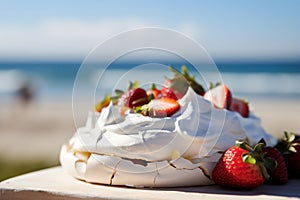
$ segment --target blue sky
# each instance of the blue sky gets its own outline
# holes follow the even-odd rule
[[[169,0],[161,1],[131,1],[127,0],[119,1],[114,0],[110,1],[89,0],[85,1],[57,0],[47,1],[30,0],[24,1],[11,0],[0,2],[0,60],[82,60],[94,46],[120,32],[140,27],[149,26],[162,27],[174,29],[192,37],[206,48],[213,58],[227,60],[242,59],[246,60],[257,59],[264,59],[268,60],[277,59],[295,59],[300,58],[300,0],[263,0],[241,1],[236,0],[222,1],[218,0],[180,1]]]

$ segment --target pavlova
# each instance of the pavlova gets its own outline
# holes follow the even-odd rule
[[[277,142],[275,138],[264,131],[260,124],[260,120],[250,110],[247,102],[232,96],[231,92],[225,84],[212,85],[207,91],[188,73],[187,68],[183,66],[181,73],[170,67],[175,76],[165,80],[161,87],[152,84],[151,88],[142,88],[136,82],[131,84],[127,91],[116,90],[114,95],[107,95],[96,107],[96,111],[90,113],[85,127],[79,128],[69,142],[63,145],[60,155],[61,164],[65,171],[75,178],[88,182],[112,185],[121,185],[137,187],[168,187],[207,185],[215,183],[211,174],[217,163],[227,149],[235,145],[235,141],[245,141],[250,145],[254,145],[263,139],[268,146],[274,146]]]

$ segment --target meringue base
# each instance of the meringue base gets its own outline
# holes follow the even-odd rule
[[[60,160],[62,166],[67,173],[76,178],[90,183],[94,183],[110,185],[114,185],[134,187],[180,187],[189,186],[210,185],[214,183],[210,178],[211,172],[216,163],[201,163],[195,164],[188,160],[182,157],[168,161],[149,162],[141,160],[136,160],[118,157],[117,156],[96,154],[87,152],[81,152],[74,150],[70,144],[66,144],[61,147]]]

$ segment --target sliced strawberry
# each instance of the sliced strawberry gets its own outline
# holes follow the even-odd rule
[[[153,100],[148,104],[149,108],[149,116],[154,117],[161,117],[170,116],[177,112],[180,108],[180,106],[177,101],[171,98],[168,98],[164,97],[164,98]]]
[[[240,115],[246,118],[249,116],[249,106],[247,102],[246,101],[235,98],[233,98],[229,107],[230,112],[231,111],[235,111],[239,113],[240,113]]]
[[[228,108],[231,103],[232,97],[231,93],[227,86],[223,84],[224,85],[220,85],[208,91],[204,94],[204,98],[208,100],[213,103],[213,105],[217,108],[224,109]]]
[[[128,107],[131,108],[139,106],[141,106],[148,103],[148,97],[147,93],[144,89],[140,88],[135,88],[127,91],[123,94],[119,100],[120,103],[123,104]]]
[[[154,99],[150,101],[150,103],[143,106],[139,109],[135,111],[138,112],[144,115],[146,115],[152,117],[157,117],[159,118],[164,117],[171,116],[175,113],[180,109],[180,106],[177,101],[171,98],[164,97],[159,99]]]

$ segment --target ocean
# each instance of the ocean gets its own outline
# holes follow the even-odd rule
[[[300,62],[231,62],[217,62],[216,64],[224,83],[228,85],[234,95],[243,98],[300,98]],[[73,88],[77,73],[82,63],[62,62],[42,62],[6,63],[2,62],[0,65],[0,100],[8,100],[14,97],[21,86],[27,83],[32,89],[36,99],[43,101],[72,100],[72,96]],[[85,80],[80,82],[83,96],[85,92],[89,91],[89,87],[98,87],[95,91],[96,97],[100,99],[104,94],[109,93],[120,86],[123,90],[131,78],[132,81],[138,80],[150,83],[153,78],[153,82],[162,82],[165,76],[169,76],[167,67],[163,68],[159,65],[152,68],[150,63],[145,69],[138,67],[141,63],[113,63],[105,72],[103,77],[99,81],[99,77],[95,77],[98,73],[87,74]],[[179,69],[181,65],[186,64],[191,71],[191,74],[198,72],[192,67],[185,63],[171,63],[175,68]],[[196,77],[203,85],[203,79],[197,75]],[[170,61],[161,64],[170,65]],[[99,66],[99,70],[103,70],[103,66]]]

